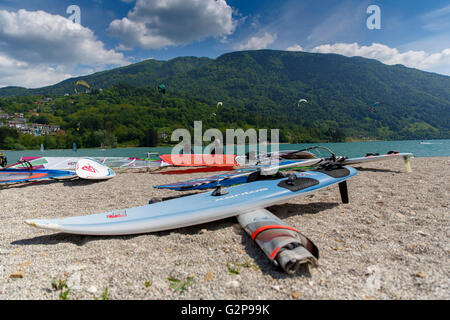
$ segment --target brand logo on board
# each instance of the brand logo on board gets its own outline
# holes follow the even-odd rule
[[[223,198],[219,198],[214,201],[218,202],[216,201],[221,201],[238,197],[242,196],[256,193],[266,191],[269,189],[267,188],[263,188],[261,189],[254,190],[252,191],[244,192],[239,194],[233,195],[228,196]]]

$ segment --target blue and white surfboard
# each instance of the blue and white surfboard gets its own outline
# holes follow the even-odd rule
[[[335,170],[321,170],[298,173],[293,176],[287,177],[262,180],[227,188],[225,192],[206,192],[133,208],[119,210],[105,213],[59,219],[37,219],[27,220],[26,223],[34,227],[67,233],[89,235],[115,235],[138,234],[178,228],[214,221],[255,211],[276,204],[285,202],[293,198],[336,184],[340,184],[351,177],[357,174],[356,170],[350,167],[343,167]]]

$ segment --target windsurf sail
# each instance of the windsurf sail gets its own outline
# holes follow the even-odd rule
[[[350,158],[345,160],[344,163],[348,165],[353,164],[358,164],[367,162],[371,162],[387,160],[399,158],[406,159],[413,157],[413,153],[406,153],[392,152],[385,154],[381,155],[377,154],[369,154],[364,157]]]
[[[92,157],[97,161],[109,167],[116,168],[133,169],[133,168],[137,169],[144,168],[158,168],[161,164],[161,160],[149,160],[151,159],[146,160],[138,158],[134,158],[130,157],[129,158],[123,157],[106,157],[102,158],[96,157]]]
[[[184,182],[155,186],[158,189],[169,189],[181,191],[214,188],[219,184],[222,186],[227,186],[250,182],[260,178],[260,176],[268,176],[276,175],[280,170],[287,169],[298,166],[310,166],[322,162],[322,159],[308,159],[310,160],[296,161],[285,160],[275,164],[271,163],[266,165],[262,165],[236,170],[230,173],[212,176],[207,178],[203,178],[195,179]]]
[[[296,160],[315,159],[322,158],[309,151],[316,150],[324,150],[330,154],[330,158],[336,158],[336,156],[332,150],[323,146],[313,146],[304,149],[296,150],[285,150],[274,152],[255,154],[248,153],[244,155],[236,156],[236,162],[241,166],[245,166],[263,164],[276,160]]]
[[[13,168],[20,169],[32,167],[34,169],[64,170],[75,170],[76,165],[79,160],[84,159],[81,157],[21,157],[19,162],[10,166]],[[137,158],[121,157],[93,157],[91,158],[111,168],[135,169],[146,168],[157,168],[161,165],[161,161],[157,160],[145,160]]]
[[[50,170],[34,170],[12,169],[6,169],[0,171],[0,185],[6,185],[22,183],[50,179],[60,179],[74,177],[76,176],[76,173],[72,171]]]
[[[303,150],[285,150],[276,152],[262,153],[254,155],[250,153],[243,155],[236,156],[235,159],[239,166],[244,166],[255,165],[278,159],[281,160],[294,160],[313,159],[318,157],[314,154],[310,152]]]
[[[223,167],[236,166],[238,165],[235,159],[237,155],[221,154],[167,154],[158,156],[165,162],[171,165],[178,166],[186,166],[193,167],[204,166]]]
[[[236,184],[246,183],[248,175],[243,175],[238,172],[233,173],[235,174],[225,174],[212,176],[207,178],[203,178],[191,180],[185,182],[181,182],[170,184],[155,186],[155,188],[160,189],[167,189],[181,191],[206,189],[215,188],[219,183],[223,186],[228,186]]]
[[[410,153],[399,153],[393,152],[383,155],[371,155],[363,157],[353,158],[348,158],[344,156],[337,156],[330,150],[332,156],[328,158],[315,158],[296,161],[292,160],[282,160],[278,163],[271,161],[263,165],[250,166],[245,169],[236,170],[227,174],[216,175],[211,177],[197,179],[164,185],[154,186],[158,189],[168,189],[180,191],[208,189],[214,188],[218,185],[227,186],[251,182],[264,176],[268,176],[273,175],[282,170],[308,170],[320,165],[325,165],[328,163],[334,163],[338,165],[351,165],[369,162],[388,160],[398,158],[404,159],[405,164],[408,172],[412,172],[409,160],[413,155]]]
[[[319,251],[313,242],[296,230],[285,223],[266,209],[259,209],[252,212],[242,214],[237,217],[239,222],[244,229],[259,246],[273,264],[280,267],[289,274],[293,274],[297,272],[303,264],[308,264],[317,267],[319,256]]]

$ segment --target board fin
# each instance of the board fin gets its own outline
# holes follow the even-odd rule
[[[348,204],[349,202],[348,189],[347,185],[347,181],[344,181],[338,184],[342,202],[345,204]]]
[[[241,225],[274,264],[279,266],[285,271],[290,274],[294,274],[304,265],[310,265],[314,267],[318,266],[319,251],[312,241],[301,234],[295,229],[289,226],[266,209],[260,209],[245,214],[239,215],[238,220]]]

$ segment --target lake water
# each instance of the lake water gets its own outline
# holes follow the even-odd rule
[[[350,157],[357,157],[366,155],[366,153],[378,153],[383,154],[393,150],[401,152],[408,152],[412,153],[417,157],[435,157],[450,156],[450,139],[444,140],[422,140],[390,141],[356,142],[342,143],[282,144],[280,146],[280,150],[298,150],[317,145],[324,146],[334,151],[336,155],[344,155]],[[7,155],[9,165],[15,162],[23,156],[70,157],[136,157],[140,158],[145,157],[148,152],[166,154],[171,152],[172,147],[158,147],[156,148],[130,148],[108,149],[80,149],[76,152],[69,150],[47,150],[43,152],[39,150],[19,151],[4,151]],[[328,153],[322,151],[321,155],[328,156]]]

